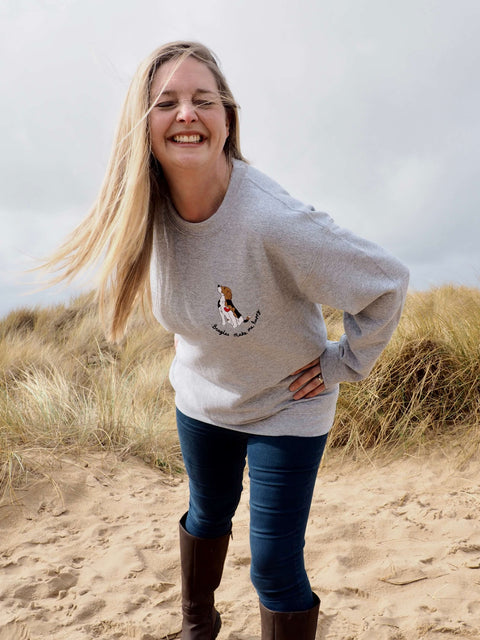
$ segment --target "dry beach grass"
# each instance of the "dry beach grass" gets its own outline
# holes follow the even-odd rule
[[[182,467],[175,435],[172,392],[167,379],[168,367],[173,354],[173,337],[156,325],[147,325],[140,316],[134,318],[127,337],[120,347],[107,343],[97,318],[96,306],[91,297],[83,295],[66,307],[23,309],[12,312],[0,322],[0,484],[10,488],[15,479],[34,469],[39,454],[91,449],[131,453],[168,471]],[[480,444],[480,289],[443,287],[426,292],[410,294],[399,328],[368,379],[359,384],[343,384],[335,425],[330,438],[330,446],[356,456],[363,451],[370,455],[377,448],[400,454],[431,445],[433,441],[454,436],[465,444],[465,453],[473,454]],[[330,337],[338,336],[341,324],[341,313],[327,308],[326,314]]]
[[[186,506],[188,493],[174,427],[173,396],[166,376],[174,347],[171,335],[135,316],[126,341],[117,347],[105,342],[91,296],[82,296],[67,306],[16,310],[0,322],[0,479],[3,497],[0,503],[0,640],[63,640],[131,638],[154,640],[175,636],[180,627],[177,519]],[[480,449],[480,290],[457,287],[446,287],[409,295],[400,327],[369,378],[358,385],[343,385],[337,417],[315,492],[307,538],[306,557],[312,582],[323,603],[316,640],[449,640],[455,638],[480,638],[480,482],[476,463]],[[234,535],[218,600],[225,617],[219,640],[255,640],[260,636],[256,598],[249,581],[248,494],[246,490],[234,522]],[[336,310],[326,309],[330,337],[338,335],[342,317]]]

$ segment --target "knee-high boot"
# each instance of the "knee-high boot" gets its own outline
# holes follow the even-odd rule
[[[266,609],[260,602],[261,626],[261,640],[315,640],[320,601],[316,594],[313,594],[314,598],[314,606],[309,610],[297,612],[276,612]]]
[[[182,608],[183,618],[181,640],[214,640],[218,635],[221,625],[220,615],[214,607],[214,591],[219,586],[222,575],[230,534],[214,539],[198,538],[189,534],[185,529],[186,513],[179,523],[182,583]]]

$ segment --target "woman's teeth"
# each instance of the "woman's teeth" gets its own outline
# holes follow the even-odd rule
[[[181,135],[177,136],[173,136],[173,141],[177,143],[200,143],[202,139],[203,138],[199,135],[193,135],[189,136],[185,135]]]

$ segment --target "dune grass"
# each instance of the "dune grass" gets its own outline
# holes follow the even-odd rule
[[[461,448],[467,457],[480,450],[480,290],[473,288],[446,286],[425,292],[409,294],[399,327],[369,377],[360,383],[342,385],[335,426],[329,446],[340,447],[353,453],[359,450],[391,449],[401,452],[418,450],[439,443],[448,447],[449,441]]]
[[[0,324],[0,486],[11,486],[28,472],[39,471],[45,466],[46,454],[76,456],[90,450],[113,450],[118,453],[138,455],[147,461],[171,472],[181,470],[179,447],[175,433],[173,395],[168,382],[168,370],[173,354],[173,337],[159,327],[149,326],[139,318],[133,319],[131,331],[121,347],[107,343],[97,317],[96,308],[91,296],[82,296],[67,307],[62,305],[51,308],[20,309],[9,314]]]
[[[133,320],[127,337],[121,346],[107,344],[99,322],[92,296],[81,296],[67,306],[14,310],[0,322],[0,487],[12,489],[29,475],[41,473],[49,456],[79,455],[88,450],[112,450],[121,454],[133,454],[169,472],[182,470],[180,451],[175,431],[173,393],[168,381],[168,370],[173,354],[173,337],[157,325],[149,325],[138,315]],[[409,294],[402,320],[393,338],[369,377],[361,383],[342,385],[336,420],[328,446],[354,456],[362,452],[370,456],[381,451],[412,452],[453,437],[467,456],[480,451],[480,289],[446,286],[425,292]],[[338,337],[341,330],[341,312],[328,308],[325,312],[330,338]]]

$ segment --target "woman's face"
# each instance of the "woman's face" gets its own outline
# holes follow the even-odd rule
[[[166,63],[157,70],[152,81],[151,96],[154,106],[149,116],[150,137],[152,152],[160,163],[167,179],[175,171],[189,169],[207,169],[224,168],[226,159],[223,149],[229,133],[229,127],[227,115],[221,100],[214,75],[206,65],[192,57],[188,57],[180,65],[169,80],[168,79],[177,62],[173,60]],[[165,88],[160,97],[157,96],[167,80]]]

